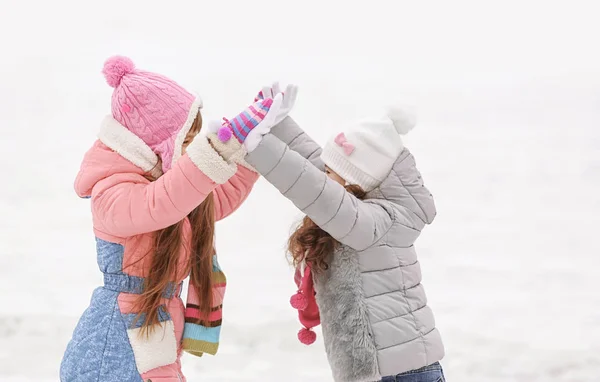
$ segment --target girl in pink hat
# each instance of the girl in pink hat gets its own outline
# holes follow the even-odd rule
[[[217,260],[214,248],[214,224],[236,210],[249,194],[259,175],[243,159],[247,148],[281,118],[282,95],[258,101],[231,120],[210,125],[211,134],[197,135],[203,127],[201,111],[202,101],[173,81],[161,75],[136,69],[129,58],[114,57],[106,61],[103,72],[109,85],[113,87],[112,112],[103,122],[97,140],[85,156],[75,182],[75,190],[80,197],[90,198],[94,232],[97,245],[97,261],[105,283],[95,290],[89,306],[82,316],[67,347],[60,369],[60,379],[64,382],[159,382],[185,382],[179,359],[183,349],[197,356],[217,353],[226,280]],[[180,299],[182,280],[190,275],[187,306]]]

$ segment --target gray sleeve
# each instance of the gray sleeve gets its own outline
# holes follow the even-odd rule
[[[254,151],[246,156],[246,160],[287,198],[293,202],[300,210],[308,216],[320,227],[341,243],[345,244],[357,250],[362,250],[369,247],[388,231],[393,222],[394,212],[380,204],[363,202],[346,191],[343,186],[328,178],[326,174],[298,153],[292,150],[282,141],[272,134],[268,134]]]
[[[322,150],[321,146],[319,145],[306,133],[302,129],[292,118],[288,116],[284,120],[274,127],[272,128],[271,133],[281,140],[283,142],[290,147],[290,149],[298,153],[303,157],[307,159],[316,167],[323,172],[326,167],[320,157]]]

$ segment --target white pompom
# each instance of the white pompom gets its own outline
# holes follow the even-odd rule
[[[415,127],[416,123],[416,113],[410,108],[406,106],[396,106],[394,107],[388,107],[387,112],[388,118],[392,121],[394,126],[399,135],[404,135],[411,131]]]

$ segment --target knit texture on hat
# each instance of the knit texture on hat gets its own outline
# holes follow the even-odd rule
[[[163,171],[167,171],[171,166],[181,155],[181,149],[183,142],[193,123],[202,105],[202,101],[173,81],[159,74],[138,70],[129,58],[115,55],[107,60],[102,71],[109,85],[114,88],[112,99],[112,115],[115,120],[144,141],[162,160]]]
[[[347,131],[339,134],[327,142],[320,157],[326,165],[339,175],[349,184],[355,184],[360,186],[368,192],[374,189],[388,176],[395,161],[404,148],[400,135],[408,133],[416,124],[414,114],[404,108],[389,108],[385,117],[377,119],[361,121]]]

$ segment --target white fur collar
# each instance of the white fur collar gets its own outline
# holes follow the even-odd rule
[[[172,167],[181,156],[182,152],[183,143],[193,123],[196,118],[199,111],[203,107],[203,103],[200,97],[198,95],[192,104],[186,121],[181,129],[178,133],[174,142],[174,149],[171,166]]]
[[[102,123],[98,136],[101,142],[146,172],[157,178],[162,174],[162,170],[158,164],[158,157],[146,143],[140,138],[127,129],[111,116],[106,116]]]

